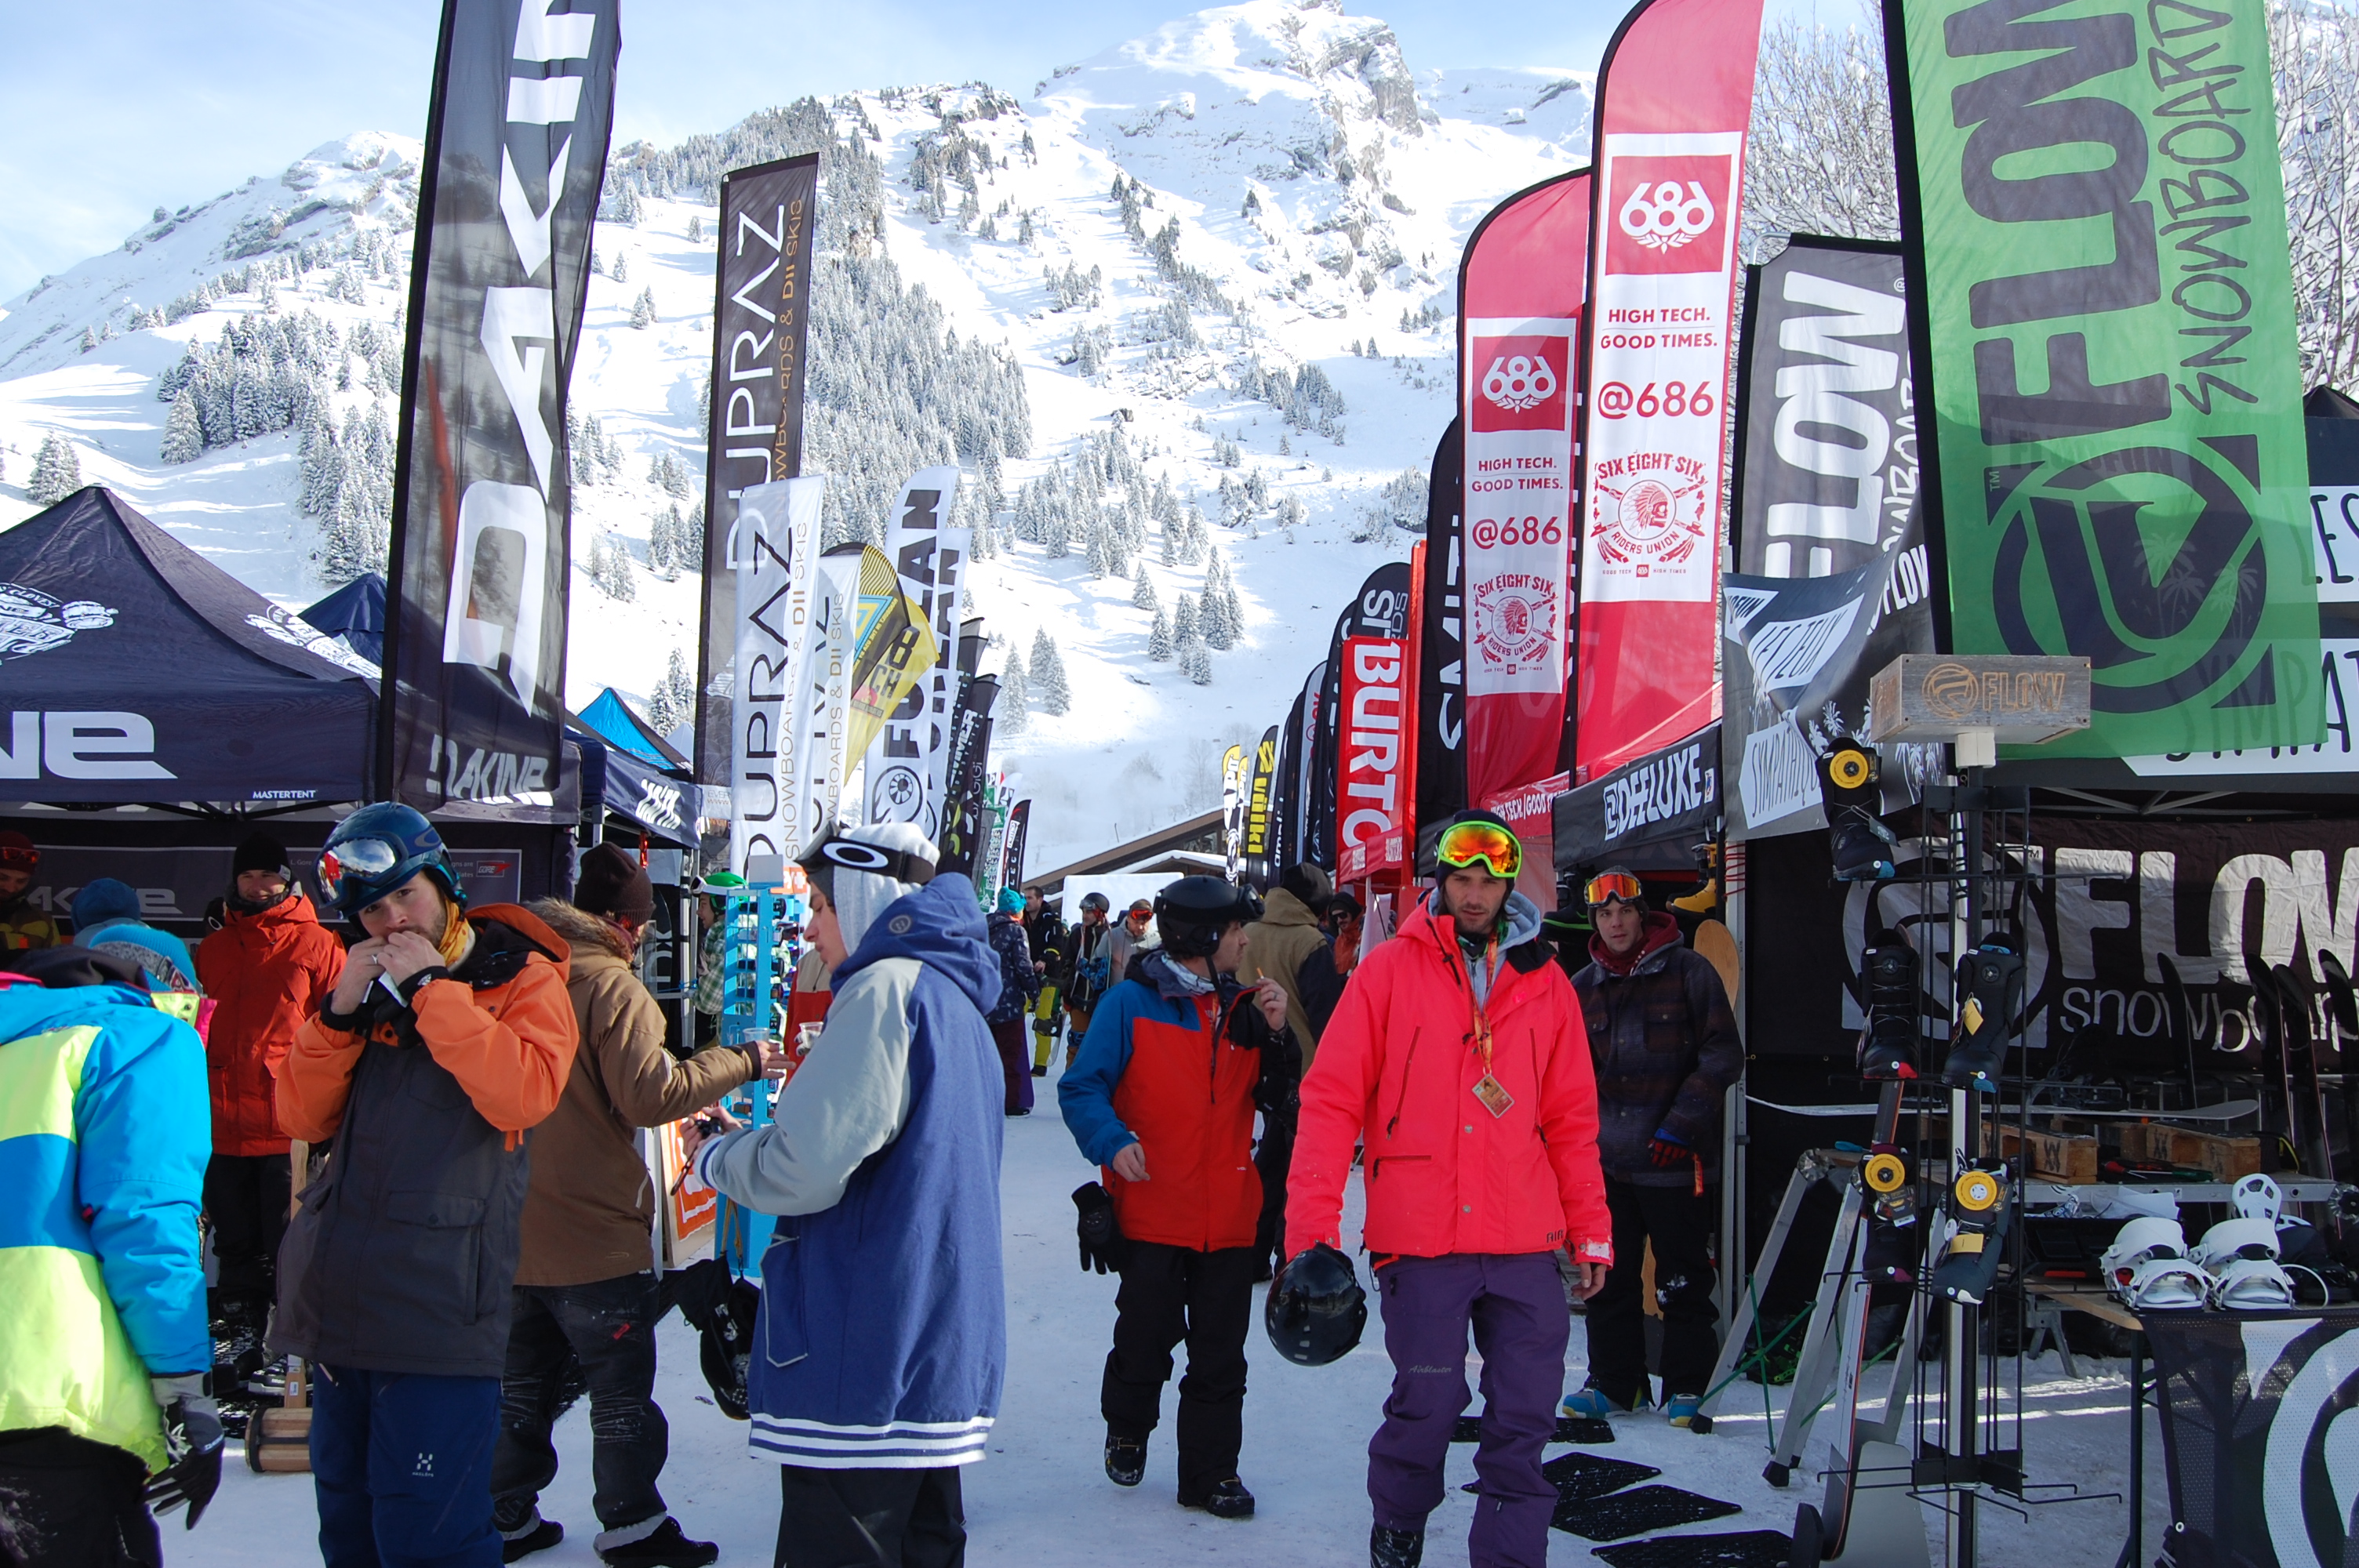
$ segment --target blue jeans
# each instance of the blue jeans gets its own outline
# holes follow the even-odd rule
[[[498,1432],[499,1379],[388,1373],[318,1365],[310,1444],[320,1521],[320,1544],[325,1568],[500,1568],[502,1542],[492,1523],[491,1469]]]

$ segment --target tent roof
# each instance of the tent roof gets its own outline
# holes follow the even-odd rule
[[[582,726],[618,747],[659,768],[690,770],[689,761],[675,750],[610,686],[578,716]]]
[[[246,588],[103,488],[88,487],[0,535],[0,668],[12,721],[0,739],[0,799],[50,802],[352,800],[365,797],[375,693],[371,669],[338,643]]]
[[[329,636],[355,632],[383,636],[386,622],[386,580],[381,574],[371,572],[361,575],[301,611],[299,619]]]

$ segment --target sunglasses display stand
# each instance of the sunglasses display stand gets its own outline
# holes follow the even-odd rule
[[[721,1043],[737,1046],[754,1039],[777,1039],[783,1010],[777,999],[783,986],[790,986],[797,957],[795,946],[781,937],[788,918],[782,871],[762,879],[757,857],[747,867],[750,885],[728,897],[723,916],[725,932]],[[759,1276],[761,1259],[768,1245],[776,1220],[723,1196],[714,1250],[725,1260],[732,1277]],[[757,1077],[731,1098],[732,1109],[752,1127],[769,1122],[771,1090],[767,1078]]]

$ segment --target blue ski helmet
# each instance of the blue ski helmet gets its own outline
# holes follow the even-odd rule
[[[318,867],[320,888],[347,917],[394,892],[421,871],[429,873],[453,901],[464,905],[465,894],[439,831],[418,811],[399,803],[379,803],[363,806],[336,826],[322,849]]]

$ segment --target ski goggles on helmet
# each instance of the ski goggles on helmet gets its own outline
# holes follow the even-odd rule
[[[1465,869],[1483,864],[1496,878],[1514,880],[1520,869],[1523,847],[1512,832],[1495,823],[1481,821],[1457,822],[1444,828],[1437,839],[1435,852],[1438,862],[1448,868]]]
[[[1625,903],[1635,903],[1644,901],[1644,889],[1638,878],[1626,872],[1606,872],[1591,878],[1585,885],[1583,898],[1586,904],[1594,909],[1617,899]]]
[[[379,838],[356,838],[332,845],[321,852],[318,872],[321,888],[332,903],[346,908],[349,897],[369,890],[381,896],[387,878],[403,859],[400,847]]]

